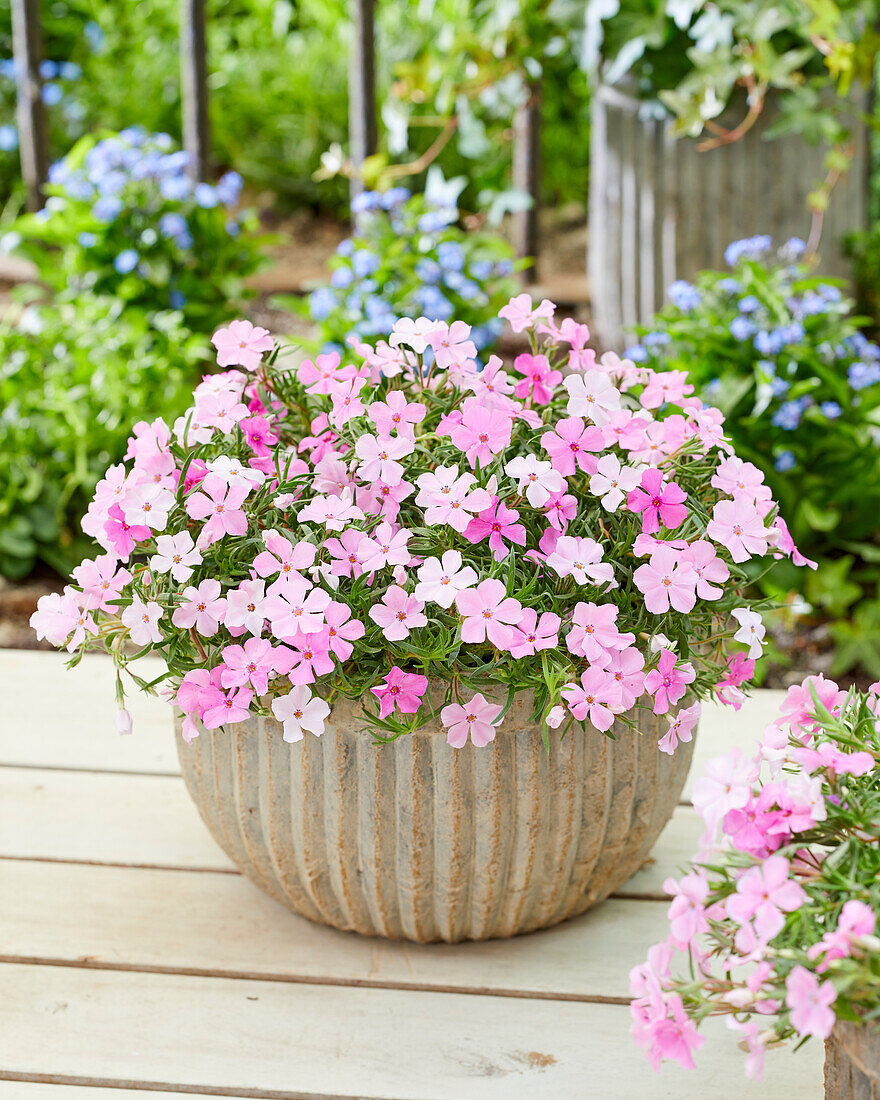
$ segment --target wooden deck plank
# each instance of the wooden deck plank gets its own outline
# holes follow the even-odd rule
[[[5,960],[56,962],[102,967],[398,988],[435,989],[560,999],[627,1000],[629,969],[644,960],[648,948],[664,935],[666,902],[611,899],[579,918],[546,931],[505,941],[423,946],[363,937],[321,926],[290,913],[240,876],[52,863],[0,861],[0,957]]]
[[[282,1097],[380,1097],[384,1100],[574,1100],[704,1100],[741,1100],[744,1088],[742,1057],[728,1031],[717,1027],[699,1056],[698,1071],[689,1073],[671,1065],[657,1076],[630,1042],[628,1009],[620,1006],[554,1002],[277,983],[7,964],[0,968],[0,1077],[44,1075],[84,1084],[176,1086]],[[814,1044],[795,1057],[783,1054],[770,1059],[758,1094],[784,1100],[820,1100],[822,1045]]]
[[[0,1078],[0,1100],[180,1100],[182,1094],[178,1092],[154,1091],[145,1092],[139,1089],[120,1089],[97,1086],[88,1086],[40,1083],[21,1081],[4,1081]],[[236,1100],[228,1094],[212,1092],[211,1096],[216,1100]]]
[[[234,866],[209,834],[180,778],[71,772],[36,769],[0,768],[0,857],[72,861],[175,869],[232,871]],[[696,849],[701,829],[699,819],[689,807],[679,807],[654,849],[651,862],[617,892],[619,896],[661,895],[664,878],[675,873]]]

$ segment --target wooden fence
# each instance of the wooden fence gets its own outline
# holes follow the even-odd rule
[[[48,167],[46,116],[39,70],[43,52],[39,0],[11,0],[21,165],[29,209],[41,208]],[[190,154],[189,170],[196,178],[205,179],[210,171],[210,132],[205,0],[180,0],[180,45],[183,148]],[[350,155],[355,168],[377,150],[377,123],[375,77],[375,0],[349,0],[353,31],[352,53],[349,63],[349,125]],[[527,103],[518,111],[514,125],[513,186],[530,195],[532,207],[514,215],[514,240],[520,256],[536,256],[538,243],[537,218],[540,177],[540,86],[531,83]],[[361,188],[360,180],[352,179],[353,194]]]

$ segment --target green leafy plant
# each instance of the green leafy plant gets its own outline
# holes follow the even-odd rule
[[[726,254],[732,270],[703,272],[695,286],[679,281],[670,288],[670,302],[627,354],[660,370],[687,370],[697,387],[724,411],[737,453],[763,470],[799,545],[808,556],[819,560],[819,570],[811,575],[779,566],[764,583],[777,589],[797,588],[821,615],[835,620],[847,615],[862,599],[874,600],[880,562],[880,350],[860,333],[858,320],[837,284],[816,278],[799,259],[804,244],[792,240],[775,254],[767,237],[732,243]],[[839,652],[837,673],[853,666],[855,650],[847,646],[845,660]],[[870,669],[880,661],[880,646],[871,659],[860,663]]]
[[[176,149],[168,134],[149,135],[135,127],[114,135],[85,137],[51,170],[46,209],[17,219],[4,241],[37,264],[42,281],[67,298],[89,293],[113,295],[128,304],[148,309],[180,309],[189,327],[208,333],[232,314],[243,296],[243,278],[257,269],[260,259],[254,215],[236,211],[242,180],[236,173],[228,173],[215,185],[192,181],[187,174],[188,154]]]
[[[13,578],[26,576],[39,559],[65,573],[87,553],[88,541],[79,531],[79,521],[105,468],[123,458],[132,421],[158,413],[171,419],[186,406],[198,362],[204,354],[203,342],[184,327],[179,312],[146,314],[115,299],[94,296],[48,307],[31,303],[17,323],[0,323],[0,538],[0,574]]]

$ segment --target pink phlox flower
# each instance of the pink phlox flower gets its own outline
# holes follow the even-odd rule
[[[272,587],[273,594],[267,597],[264,613],[270,622],[272,633],[276,638],[285,641],[296,634],[309,635],[321,632],[325,626],[324,613],[331,601],[330,595],[322,589],[313,587],[310,582],[298,574],[288,574],[277,584]]]
[[[461,554],[456,550],[448,550],[443,553],[441,560],[435,557],[427,558],[417,571],[419,580],[413,592],[422,601],[435,603],[447,609],[452,606],[458,593],[474,584],[478,578],[476,571],[469,566],[463,566]]]
[[[272,643],[268,639],[250,638],[242,645],[232,645],[224,647],[222,651],[223,660],[226,666],[221,675],[221,683],[224,688],[239,687],[249,683],[259,697],[268,693],[268,680],[274,670],[273,651]]]
[[[161,631],[158,625],[163,616],[163,609],[157,602],[145,602],[136,596],[130,605],[123,610],[120,616],[122,622],[128,627],[131,640],[137,645],[143,646],[152,643],[158,643],[162,640]]]
[[[681,564],[689,565],[696,575],[696,594],[700,599],[712,600],[720,598],[723,594],[723,589],[717,586],[729,579],[730,574],[727,564],[717,556],[715,549],[708,540],[700,539],[686,545],[680,557]]]
[[[761,789],[757,796],[752,795],[743,807],[730,809],[724,816],[722,824],[723,833],[733,844],[736,849],[762,859],[773,853],[785,840],[790,831],[785,823],[785,813],[778,808],[779,789],[777,784],[766,783]]]
[[[614,681],[618,695],[618,702],[614,707],[615,713],[624,713],[630,710],[645,690],[644,655],[633,645],[619,650],[615,649],[607,650],[604,658],[600,658],[600,662]],[[621,635],[622,639],[630,635]]]
[[[638,399],[643,408],[655,409],[666,403],[679,404],[682,398],[694,392],[694,386],[688,383],[688,374],[684,371],[665,371],[661,372],[652,372],[644,389]]]
[[[127,442],[127,448],[124,456],[124,460],[135,459],[135,468],[140,469],[147,460],[161,456],[164,460],[171,457],[168,453],[168,446],[171,439],[171,432],[164,420],[160,417],[151,422],[139,421],[133,426],[132,433]]]
[[[335,601],[330,603],[324,612],[328,648],[341,661],[345,661],[350,658],[354,648],[352,643],[365,635],[365,626],[360,620],[351,618],[351,610],[347,605]]]
[[[540,333],[550,335],[555,342],[564,342],[570,344],[575,351],[585,351],[587,343],[590,338],[590,330],[586,324],[577,322],[570,318],[564,318],[557,327],[552,318],[545,324],[537,324],[536,331]]]
[[[306,685],[293,686],[286,695],[274,698],[272,704],[273,715],[283,726],[282,739],[290,744],[303,740],[305,730],[316,736],[323,735],[326,718],[330,715],[330,706],[324,699],[313,695]]]
[[[217,362],[220,367],[241,366],[250,371],[255,370],[259,367],[263,354],[272,350],[273,346],[272,337],[267,329],[256,326],[246,320],[232,320],[227,327],[218,329],[210,339],[217,352]]]
[[[676,656],[670,649],[661,649],[656,666],[648,672],[645,679],[645,689],[654,699],[653,710],[655,714],[665,714],[673,704],[677,703],[686,693],[688,684],[693,682],[696,674],[692,665],[688,663],[678,664]]]
[[[439,466],[434,471],[420,475],[417,481],[419,491],[414,503],[425,508],[425,521],[430,527],[444,522],[460,533],[464,533],[474,514],[491,507],[493,497],[483,488],[473,488],[477,480],[471,473],[461,473],[456,466]]]
[[[471,326],[459,319],[450,324],[438,320],[430,336],[430,343],[434,353],[434,364],[437,369],[444,370],[461,365],[467,361],[475,359],[477,352],[476,346],[470,338]]]
[[[628,493],[640,485],[642,470],[621,464],[617,456],[613,454],[605,454],[596,463],[596,472],[590,477],[590,491],[596,496],[600,497],[603,507],[610,512],[615,512],[627,497]]]
[[[622,408],[611,413],[601,430],[604,445],[608,447],[615,444],[625,451],[631,451],[643,445],[644,439],[644,434],[650,423],[648,419],[638,415],[627,409]]]
[[[113,504],[108,511],[108,518],[103,526],[104,533],[109,541],[116,556],[122,561],[126,561],[137,543],[150,538],[152,533],[146,525],[133,525],[128,522],[122,510],[118,504]]]
[[[176,582],[183,583],[191,577],[195,567],[202,562],[202,555],[195,545],[190,533],[185,530],[171,535],[160,535],[156,540],[156,552],[150,559],[150,567],[153,572],[159,574],[169,573]]]
[[[426,414],[426,405],[409,401],[401,390],[390,390],[384,402],[379,401],[371,403],[367,410],[368,416],[375,424],[379,435],[387,437],[394,433],[409,439],[414,439],[414,425],[423,421]]]
[[[770,531],[765,527],[753,503],[742,498],[738,500],[719,500],[713,507],[712,518],[707,525],[706,533],[714,541],[725,547],[730,554],[734,562],[741,563],[753,556],[760,556],[766,553]]]
[[[326,628],[320,631],[308,634],[298,630],[282,640],[286,643],[275,648],[274,658],[276,671],[282,674],[286,674],[293,685],[307,685],[332,672],[336,664],[330,654],[329,633]]]
[[[598,731],[605,732],[610,729],[615,720],[614,709],[620,698],[616,682],[608,670],[593,665],[581,675],[580,685],[574,683],[563,686],[561,693],[574,717],[580,721],[589,721]]]
[[[211,637],[218,631],[220,624],[224,621],[227,607],[227,600],[221,596],[221,584],[213,579],[205,579],[196,586],[188,586],[181,594],[181,601],[172,614],[172,622],[175,627],[186,629],[194,629],[203,637]]]
[[[688,513],[684,502],[688,495],[674,482],[666,482],[661,472],[653,467],[643,471],[639,487],[629,492],[627,499],[627,506],[630,511],[642,514],[642,532],[648,534],[653,534],[660,530],[660,525],[671,530],[681,525]]]
[[[549,454],[554,468],[565,477],[572,476],[578,468],[592,475],[598,467],[598,462],[594,455],[604,449],[605,445],[601,430],[592,425],[587,426],[581,417],[561,418],[551,431],[544,433],[541,438],[542,448]]]
[[[267,418],[260,416],[251,416],[240,421],[239,425],[251,450],[257,455],[262,457],[271,456],[273,446],[278,443],[279,437],[273,432]]]
[[[808,558],[800,552],[795,544],[785,521],[781,516],[777,516],[771,525],[770,534],[770,541],[773,548],[773,558],[786,557],[790,558],[794,565],[800,567],[806,566],[814,570],[818,568],[817,562]]]
[[[789,877],[791,866],[785,856],[771,855],[760,864],[743,872],[737,880],[736,892],[726,899],[726,910],[730,919],[740,924],[753,920],[756,933],[765,943],[777,935],[784,925],[784,913],[797,909],[807,901],[807,895],[799,884]]]
[[[741,1033],[744,1037],[740,1042],[739,1047],[748,1051],[745,1066],[745,1074],[748,1079],[758,1081],[762,1079],[767,1038],[773,1033],[761,1029],[761,1025],[755,1021],[740,1022],[734,1016],[726,1016],[725,1021],[726,1026],[730,1029]]]
[[[709,930],[705,904],[709,896],[710,888],[706,873],[702,870],[694,870],[677,880],[670,877],[663,882],[663,891],[673,897],[667,912],[672,935],[680,949],[684,949],[698,937]]]
[[[558,539],[555,550],[547,558],[547,565],[562,577],[571,576],[577,584],[616,587],[612,565],[602,561],[602,548],[593,538],[563,535]]]
[[[475,545],[487,538],[495,560],[502,562],[509,552],[506,541],[523,547],[526,543],[526,528],[521,524],[516,522],[519,518],[519,511],[506,507],[497,497],[490,507],[486,508],[471,520],[463,533],[464,538]]]
[[[365,384],[365,379],[361,377],[356,377],[334,385],[331,394],[332,410],[329,416],[330,423],[337,429],[341,428],[352,419],[362,415],[366,411],[359,395]]]
[[[104,610],[114,612],[117,608],[116,601],[120,596],[123,588],[132,578],[132,573],[119,565],[118,559],[113,555],[105,554],[92,559],[86,559],[72,571],[73,578],[82,589],[85,598],[84,603],[92,609]]]
[[[318,355],[314,362],[305,359],[297,368],[297,379],[306,388],[306,392],[313,395],[329,396],[336,391],[337,387],[346,380],[339,353],[331,352]]]
[[[324,547],[328,552],[333,560],[331,564],[331,575],[338,577],[355,578],[363,573],[364,552],[362,546],[370,541],[365,533],[357,529],[349,528],[342,532],[340,538],[332,538],[325,540]]]
[[[398,460],[414,451],[414,443],[406,437],[379,437],[366,433],[358,437],[355,447],[355,452],[359,461],[358,475],[362,481],[370,482],[380,479],[388,485],[396,485],[403,479],[405,468]]]
[[[464,589],[457,593],[455,602],[458,611],[464,619],[461,629],[461,639],[467,643],[479,643],[487,640],[500,650],[508,650],[517,639],[515,625],[522,617],[523,609],[519,601],[507,595],[505,585],[499,579],[492,578],[481,581],[475,588]]]
[[[562,493],[565,485],[562,475],[554,469],[550,462],[538,460],[532,453],[512,459],[504,467],[506,473],[517,481],[519,490],[534,508],[542,508],[552,496]]]
[[[462,408],[462,418],[459,424],[453,426],[450,435],[453,445],[466,454],[471,468],[485,465],[491,461],[492,457],[510,445],[512,422],[509,414],[494,408],[488,408],[478,398],[468,398]]]
[[[751,780],[753,769],[751,760],[743,759],[742,751],[736,747],[731,753],[711,759],[706,765],[703,774],[694,783],[692,799],[695,808],[703,819],[707,828],[703,843],[711,843],[723,818],[730,809],[745,807],[751,796]]]
[[[652,552],[648,562],[641,565],[633,572],[633,580],[639,591],[643,593],[646,608],[654,614],[664,614],[671,608],[683,613],[689,613],[696,605],[696,593],[697,575],[690,561],[686,559],[684,553],[662,543]]]
[[[381,627],[387,641],[399,641],[407,637],[410,631],[427,625],[427,617],[423,614],[424,604],[415,595],[408,593],[398,585],[391,585],[383,595],[380,603],[374,604],[369,610],[370,618]]]
[[[346,462],[338,453],[328,451],[314,465],[314,474],[311,482],[313,490],[319,494],[331,494],[340,495],[347,491],[352,492],[355,487],[355,480]]]
[[[572,374],[563,379],[563,384],[569,395],[566,410],[571,416],[586,416],[600,428],[607,422],[611,414],[621,407],[621,395],[607,374],[600,370],[591,370],[583,373]]]
[[[385,718],[396,709],[405,714],[414,714],[420,709],[422,699],[427,689],[428,683],[427,676],[405,672],[395,664],[384,678],[384,683],[370,688],[371,692],[378,698],[380,705],[380,718]]]
[[[228,590],[227,595],[227,606],[224,624],[227,630],[235,637],[247,632],[257,638],[262,634],[265,618],[265,582],[261,580],[248,580],[240,583],[237,588]]]
[[[560,617],[554,613],[543,613],[539,621],[535,608],[525,608],[520,619],[515,627],[515,638],[509,650],[514,659],[529,656],[546,649],[555,649],[558,645],[558,633],[561,623]]]
[[[552,401],[554,390],[562,380],[562,373],[551,368],[547,356],[542,354],[535,355],[528,353],[518,355],[514,361],[514,368],[525,377],[516,384],[514,392],[516,397],[522,399],[530,397],[539,405],[547,405]]]
[[[831,980],[820,984],[816,975],[800,965],[796,965],[786,977],[786,1003],[790,1010],[791,1024],[802,1037],[810,1035],[823,1040],[829,1038],[836,1021],[836,1015],[831,1006],[837,998],[837,992]]]
[[[197,403],[192,423],[197,428],[214,428],[225,434],[232,432],[238,423],[248,417],[248,409],[240,400],[240,394],[227,389],[204,395]]]
[[[447,743],[455,748],[463,748],[469,739],[477,747],[483,747],[495,739],[497,727],[500,723],[501,706],[487,701],[481,693],[476,693],[468,704],[451,703],[445,706],[441,711],[441,721],[447,729]]]
[[[549,320],[555,314],[555,305],[547,299],[543,299],[538,306],[534,306],[529,294],[523,293],[514,297],[504,306],[499,311],[498,316],[508,321],[514,333],[520,333],[533,326],[538,319],[544,319]]]
[[[217,541],[227,534],[240,537],[247,532],[247,517],[241,506],[251,491],[251,487],[245,480],[229,486],[219,475],[209,474],[201,484],[201,488],[186,498],[185,507],[188,515],[193,519],[206,521],[199,534],[196,544],[199,549],[203,549]]]
[[[363,561],[363,570],[369,574],[388,565],[395,566],[407,566],[412,558],[407,546],[408,541],[412,536],[411,532],[383,521],[376,527],[371,536],[365,538],[361,543],[359,548]]]
[[[221,699],[207,708],[202,715],[202,722],[207,730],[217,729],[224,725],[237,723],[246,720],[250,713],[250,706],[254,693],[250,688],[238,687],[225,692],[221,692]]]
[[[126,491],[127,481],[126,467],[121,463],[108,469],[103,479],[98,482],[93,499],[81,524],[83,532],[94,538],[104,536],[104,524],[107,522],[109,511],[113,504],[121,504]]]
[[[478,396],[489,399],[497,404],[497,407],[510,407],[515,404],[508,398],[514,391],[514,384],[510,379],[507,372],[503,367],[503,361],[498,357],[492,354],[488,359],[483,370],[476,373],[468,373],[460,378],[460,388],[472,391]]]
[[[581,602],[576,603],[572,617],[572,628],[566,638],[566,644],[570,652],[584,657],[592,664],[606,665],[608,655],[611,651],[625,649],[633,643],[634,635],[628,632],[622,633],[617,625],[618,607],[612,603],[600,604]]]
[[[359,486],[356,492],[355,500],[358,507],[368,516],[380,516],[386,520],[393,523],[399,515],[402,502],[408,498],[414,491],[414,485],[402,480],[393,487],[378,479],[369,486]]]
[[[559,493],[550,496],[543,507],[551,528],[556,532],[564,533],[569,522],[577,516],[577,498],[571,494]],[[544,539],[542,536],[541,547],[543,553],[552,553],[556,546],[557,538],[553,538],[552,546],[545,550]]]
[[[721,458],[709,484],[736,499],[742,498],[755,502],[764,487],[765,478],[763,472],[751,462],[744,461],[734,455]]]
[[[843,752],[835,744],[825,741],[817,744],[815,748],[805,747],[791,749],[791,758],[806,768],[809,772],[826,771],[833,777],[845,774],[860,776],[868,774],[878,765],[872,754],[864,751],[850,752]]]
[[[203,718],[206,712],[222,704],[225,698],[220,681],[224,668],[222,664],[211,669],[201,668],[188,672],[182,679],[175,696],[175,702],[186,717],[183,724],[182,735],[188,743],[200,734],[193,717]]]
[[[693,735],[701,714],[701,705],[698,701],[687,708],[678,711],[674,716],[667,714],[670,729],[658,740],[658,750],[669,755],[673,754],[679,743],[688,743],[692,741]]]
[[[297,517],[300,523],[319,523],[331,531],[341,531],[351,522],[365,519],[363,512],[354,502],[350,492],[346,491],[339,495],[316,496],[301,509]]]
[[[278,579],[268,590],[270,595],[275,594],[287,577],[302,576],[304,571],[313,565],[317,554],[317,546],[304,540],[293,543],[278,530],[267,529],[262,532],[262,539],[266,549],[258,554],[253,562],[253,569],[261,578],[268,578],[278,574]]]
[[[842,907],[835,930],[825,932],[820,942],[812,945],[808,951],[808,957],[812,960],[824,956],[823,961],[817,968],[818,973],[824,972],[832,961],[852,956],[854,949],[864,948],[863,938],[873,936],[876,923],[876,915],[868,905],[858,899],[849,899]]]
[[[66,644],[74,631],[78,629],[82,611],[79,593],[67,585],[63,593],[50,593],[39,597],[37,608],[30,617],[29,624],[36,633],[38,639],[47,639],[54,647]],[[71,652],[77,647],[78,642],[70,647]],[[86,629],[84,623],[81,629]]]
[[[835,682],[820,675],[807,677],[801,684],[790,686],[780,708],[781,722],[812,732],[816,730],[816,705],[813,700],[813,691],[823,707],[835,717],[839,717],[848,696],[847,692],[839,688]]]
[[[134,462],[134,478],[139,481],[148,482],[161,487],[173,490],[176,486],[179,475],[173,456],[167,451],[153,451],[137,455]]]

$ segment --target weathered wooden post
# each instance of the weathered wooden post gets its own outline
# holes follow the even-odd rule
[[[48,163],[46,117],[39,70],[42,57],[42,33],[40,21],[39,0],[12,0],[11,8],[16,87],[17,91],[17,118],[22,175],[27,189],[27,203],[29,210],[39,210],[43,204],[42,188],[47,179]]]
[[[351,0],[351,15],[353,27],[352,52],[349,63],[349,124],[350,154],[353,167],[358,171],[365,159],[375,153],[377,148],[377,131],[375,81],[375,43],[374,26],[375,0]],[[357,175],[353,175],[350,182],[350,191],[352,198],[363,189],[363,182]]]
[[[205,11],[205,0],[181,0],[180,15],[180,44],[183,147],[189,155],[188,172],[193,179],[202,180],[207,178],[210,165],[210,137],[208,111],[206,28]]]
[[[512,231],[514,248],[518,257],[537,259],[538,247],[538,219],[540,195],[541,166],[540,159],[541,123],[541,91],[539,82],[532,82],[527,85],[528,99],[515,113],[512,173],[512,181],[514,188],[527,194],[532,199],[529,208],[517,212],[513,217]],[[536,271],[534,264],[522,271],[523,282],[530,283],[535,281]]]

